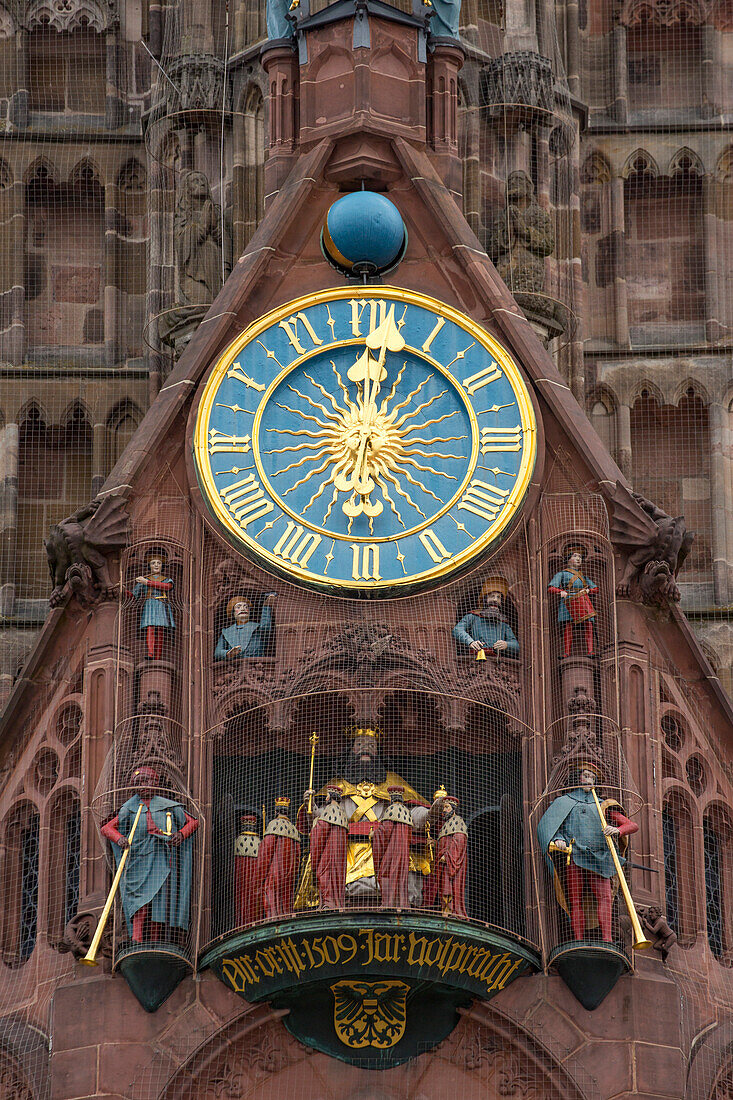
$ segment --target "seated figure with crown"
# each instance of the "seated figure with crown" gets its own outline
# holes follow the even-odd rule
[[[359,728],[351,731],[352,741],[338,775],[331,778],[320,791],[306,790],[298,818],[298,827],[301,832],[310,832],[313,822],[325,811],[316,804],[315,798],[325,798],[329,787],[342,789],[341,806],[348,822],[345,894],[346,906],[367,907],[379,905],[379,893],[372,848],[373,834],[391,804],[390,787],[402,787],[404,802],[409,811],[413,824],[408,881],[409,905],[417,908],[428,902],[432,867],[427,830],[429,803],[398,775],[386,769],[380,755],[378,729]],[[306,868],[299,887],[296,908],[317,904],[310,866]]]

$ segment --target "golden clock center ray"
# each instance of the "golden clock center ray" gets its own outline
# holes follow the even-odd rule
[[[459,478],[430,464],[442,460],[461,460],[464,456],[423,449],[428,445],[466,440],[468,435],[426,436],[412,434],[441,423],[456,415],[456,410],[413,424],[413,420],[446,394],[446,388],[424,400],[419,400],[421,393],[435,376],[431,372],[401,400],[394,404],[407,363],[402,363],[386,396],[377,404],[377,386],[387,375],[380,362],[373,359],[368,365],[356,382],[356,394],[354,400],[332,359],[331,366],[343,403],[305,371],[303,376],[328,403],[323,403],[288,383],[288,389],[323,417],[277,402],[279,407],[304,421],[315,424],[319,430],[309,432],[314,453],[307,453],[283,469],[281,473],[312,463],[313,467],[284,492],[283,497],[316,478],[323,478],[303,510],[305,514],[331,485],[332,495],[324,517],[324,523],[340,494],[347,494],[340,507],[350,520],[363,513],[372,519],[382,513],[383,501],[370,499],[376,488],[404,528],[406,524],[391,494],[390,489],[425,519],[425,513],[411,497],[403,481],[443,504],[441,498],[423,482],[420,473],[445,478],[447,487]],[[301,448],[282,447],[269,450],[266,454],[276,454]],[[288,435],[290,429],[266,429]],[[365,357],[361,355],[349,376]]]

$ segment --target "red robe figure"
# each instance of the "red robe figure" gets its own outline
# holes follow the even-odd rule
[[[311,863],[320,898],[320,909],[325,910],[345,908],[345,887],[348,834],[348,821],[341,805],[342,792],[340,787],[328,785],[326,804],[314,821],[310,836],[310,849]]]
[[[120,884],[120,898],[131,938],[134,943],[155,942],[163,938],[166,929],[184,931],[188,929],[192,872],[192,851],[189,839],[198,828],[199,821],[187,813],[180,802],[155,793],[161,784],[159,772],[149,766],[138,766],[132,773],[133,795],[101,829],[102,834],[114,844],[113,853],[118,864],[124,850],[129,848],[130,852]],[[128,839],[136,818],[138,822],[131,843]]]
[[[254,814],[241,817],[240,832],[235,841],[235,919],[238,926],[248,925],[262,919],[262,899],[260,885],[260,867],[258,856],[261,841],[256,830],[257,819]]]
[[[276,815],[267,826],[259,847],[258,864],[265,918],[271,919],[292,913],[294,887],[300,859],[300,834],[288,817],[290,798],[279,797],[275,799]]]
[[[443,824],[438,836],[437,855],[437,892],[443,916],[467,917],[465,906],[465,890],[467,855],[467,826],[456,810],[459,800],[451,796],[445,796],[442,806]]]
[[[391,802],[381,818],[372,838],[373,857],[383,908],[409,908],[408,879],[410,864],[410,849],[413,822],[411,814],[404,802],[404,789],[401,785],[388,786]]]

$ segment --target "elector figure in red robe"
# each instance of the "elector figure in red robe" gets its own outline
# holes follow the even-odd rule
[[[467,826],[456,810],[459,800],[451,796],[445,796],[442,807],[443,825],[438,836],[437,856],[438,896],[441,902],[441,911],[443,916],[467,917],[465,906],[465,891],[467,856]]]
[[[408,879],[410,863],[410,848],[413,823],[411,814],[404,802],[404,789],[401,785],[388,786],[391,802],[381,818],[372,838],[373,857],[383,908],[409,908]]]
[[[326,910],[345,908],[345,887],[348,837],[348,821],[341,805],[342,790],[337,786],[328,786],[326,804],[313,823],[310,836],[310,848],[311,864],[318,889],[321,909]]]
[[[240,826],[241,830],[235,841],[235,918],[237,925],[249,925],[263,918],[260,875],[261,871],[258,855],[261,841],[256,830],[257,820],[256,815],[246,815],[241,818]]]
[[[271,919],[292,913],[294,887],[300,859],[300,834],[289,818],[290,798],[279,797],[275,799],[276,815],[266,828],[259,847],[258,864],[265,918]]]

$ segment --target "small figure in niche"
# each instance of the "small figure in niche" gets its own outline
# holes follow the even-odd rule
[[[609,824],[604,825],[594,798],[594,791],[600,777],[598,765],[583,762],[574,772],[576,788],[554,799],[540,820],[537,830],[540,845],[552,874],[558,903],[569,914],[574,939],[581,940],[585,938],[586,918],[583,893],[590,892],[596,903],[596,919],[603,941],[612,943],[612,880],[616,874],[613,858],[606,840],[606,835],[619,840],[638,832],[638,825],[625,816],[619,803],[614,800],[603,800],[601,807]],[[559,870],[553,861],[552,853],[560,853]],[[625,863],[625,857],[619,852],[619,863]]]
[[[568,552],[565,568],[555,574],[548,587],[548,591],[559,597],[557,623],[563,627],[563,656],[567,657],[571,655],[574,628],[576,624],[583,625],[587,655],[592,656],[594,652],[593,624],[597,614],[589,596],[598,592],[598,586],[581,572],[583,561],[583,550],[578,547],[571,547]]]
[[[476,654],[487,651],[491,652],[495,655],[516,658],[519,654],[519,644],[505,614],[505,601],[508,594],[508,586],[504,578],[492,577],[482,587],[482,598],[480,607],[469,612],[455,625],[452,632],[459,645],[467,648]]]
[[[250,657],[260,657],[266,655],[272,631],[272,607],[276,598],[275,593],[269,593],[265,599],[259,623],[250,621],[250,604],[246,597],[238,595],[229,600],[227,607],[227,615],[233,618],[233,622],[221,631],[214,653],[214,660],[235,659]]]
[[[388,788],[391,801],[375,830],[372,837],[373,858],[383,908],[409,908],[408,880],[410,865],[410,851],[413,827],[412,815],[404,802],[404,786],[391,784]]]
[[[653,948],[661,954],[662,961],[666,962],[670,950],[677,942],[677,937],[662,914],[660,907],[653,905],[648,907],[642,918],[643,925],[651,940]]]
[[[310,847],[311,863],[316,881],[322,910],[341,909],[345,907],[345,888],[347,853],[348,820],[341,805],[342,791],[338,785],[328,785],[325,805],[313,823],[310,836]]]
[[[262,919],[262,898],[260,888],[260,877],[261,869],[258,859],[260,840],[257,830],[257,817],[253,815],[243,815],[240,821],[240,832],[235,841],[235,901],[236,921],[238,925],[248,925]]]
[[[276,815],[268,824],[259,847],[258,861],[265,918],[272,919],[292,912],[295,881],[300,859],[300,834],[289,818],[290,798],[278,796],[275,801]]]
[[[162,551],[152,551],[147,558],[148,574],[137,577],[132,594],[135,599],[145,598],[140,623],[140,629],[146,631],[147,658],[158,660],[162,657],[163,642],[166,631],[175,629],[175,621],[169,601],[169,597],[174,585],[173,579],[164,576],[165,557]]]
[[[436,867],[437,881],[437,893],[441,903],[442,916],[468,917],[465,906],[465,889],[467,865],[467,827],[465,821],[457,812],[458,798],[447,794],[442,786],[435,794],[430,813],[432,818],[443,821],[438,836]]]
[[[154,793],[161,783],[159,772],[151,767],[141,766],[133,770],[132,782],[135,792],[101,829],[102,834],[114,844],[113,853],[117,864],[124,850],[130,848],[127,865],[120,883],[120,899],[133,943],[157,942],[162,939],[165,928],[184,930],[188,929],[192,870],[192,847],[190,839],[200,823],[185,811],[181,803]],[[128,838],[141,804],[142,810],[131,844]]]

